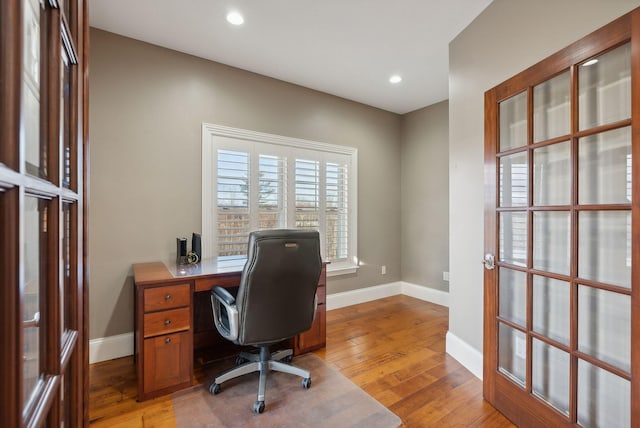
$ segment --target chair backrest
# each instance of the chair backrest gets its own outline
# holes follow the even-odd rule
[[[294,336],[309,329],[313,320],[315,309],[315,296],[322,266],[318,231],[278,229],[253,232],[249,235],[247,262],[244,267],[236,300],[239,316],[239,332],[238,343],[245,345],[253,345],[274,343]]]

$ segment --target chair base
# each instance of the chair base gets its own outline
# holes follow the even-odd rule
[[[223,372],[214,378],[214,382],[210,386],[209,391],[213,394],[219,393],[221,389],[221,384],[231,379],[251,373],[256,372],[260,372],[257,400],[253,407],[254,413],[262,413],[264,407],[266,384],[267,373],[272,370],[299,376],[303,378],[302,384],[305,389],[309,388],[311,384],[310,372],[298,367],[282,361],[283,360],[291,361],[293,353],[291,349],[281,350],[270,354],[268,345],[260,345],[260,354],[254,354],[246,352],[241,352],[236,362],[247,361]]]

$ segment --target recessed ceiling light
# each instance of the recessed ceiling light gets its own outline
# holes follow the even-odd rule
[[[597,63],[598,61],[598,59],[592,59],[588,61],[583,64],[583,66],[589,66]]]
[[[394,74],[396,75],[392,75],[389,79],[389,82],[393,84],[396,84],[401,82],[402,81],[402,77],[400,75]]]
[[[226,19],[227,21],[233,25],[234,25],[238,26],[243,24],[244,23],[244,19],[242,15],[238,12],[236,11],[232,11],[227,14]]]

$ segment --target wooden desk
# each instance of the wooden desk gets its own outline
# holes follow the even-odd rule
[[[213,323],[209,291],[215,285],[231,288],[239,285],[241,271],[245,260],[218,263],[214,260],[204,260],[198,265],[177,266],[173,263],[154,262],[133,265],[135,290],[134,321],[134,347],[138,384],[138,402],[189,387],[193,384],[194,351],[226,342],[217,332]],[[318,286],[318,305],[313,325],[310,330],[295,337],[291,344],[296,355],[324,347],[326,343],[326,264],[324,264]]]

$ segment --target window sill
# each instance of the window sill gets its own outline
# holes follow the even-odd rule
[[[355,264],[347,262],[336,262],[334,263],[329,263],[327,266],[327,277],[331,277],[343,275],[354,274],[358,271],[359,266]]]

